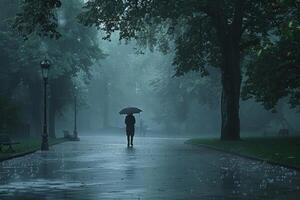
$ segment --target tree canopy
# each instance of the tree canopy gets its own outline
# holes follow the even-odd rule
[[[288,101],[292,108],[296,108],[299,112],[300,108],[300,32],[300,23],[299,4],[292,4],[293,0],[285,2],[292,7],[291,8],[286,16],[286,21],[278,28],[278,32],[273,34],[269,42],[263,46],[259,46],[252,54],[251,60],[247,66],[246,71],[246,79],[242,94],[244,99],[253,98],[260,102],[268,109],[276,110],[276,105],[280,99],[287,97]]]
[[[221,111],[222,121],[221,138],[233,140],[240,138],[239,105],[242,74],[241,65],[249,55],[254,61],[251,66],[247,68],[247,79],[245,89],[245,97],[255,97],[258,101],[262,101],[267,105],[273,106],[280,97],[290,96],[290,103],[297,104],[298,88],[297,80],[290,80],[286,85],[279,81],[275,89],[266,85],[274,81],[271,73],[267,73],[253,66],[262,62],[263,69],[270,72],[275,70],[279,77],[285,77],[286,70],[282,70],[283,66],[292,66],[281,63],[288,59],[292,64],[297,56],[297,50],[289,51],[289,55],[278,56],[281,50],[298,46],[293,43],[298,39],[285,39],[283,30],[287,23],[294,27],[294,31],[290,30],[285,33],[298,37],[297,31],[299,28],[298,21],[299,0],[272,0],[268,1],[252,0],[243,1],[233,0],[153,0],[146,1],[130,0],[94,0],[86,2],[81,13],[78,17],[81,23],[87,26],[94,26],[106,34],[103,39],[110,39],[112,32],[118,32],[121,40],[137,40],[140,45],[153,49],[157,47],[164,52],[172,51],[176,53],[173,62],[176,68],[176,75],[179,76],[191,71],[199,72],[202,77],[208,75],[208,67],[212,66],[220,68],[221,74],[222,89],[221,102]],[[57,20],[52,13],[61,5],[59,0],[53,1],[25,0],[23,4],[23,9],[17,16],[14,27],[25,37],[36,33],[42,36],[49,32],[51,37],[55,35]],[[265,62],[270,60],[275,65],[281,66],[280,70],[266,66]],[[262,74],[269,75],[269,80],[264,80],[263,87],[259,87]],[[28,10],[35,10],[40,8],[41,5],[46,12],[29,13]],[[298,73],[299,65],[294,65],[296,70],[290,70],[289,74]],[[261,56],[257,58],[251,56],[256,50]],[[276,38],[280,38],[273,46],[269,48]],[[262,48],[268,48],[268,52],[261,52]],[[271,57],[281,58],[276,60]],[[276,90],[277,94],[271,94]]]
[[[2,50],[0,53],[2,64],[0,68],[1,76],[1,96],[5,96],[10,101],[19,106],[20,112],[24,113],[29,108],[32,110],[31,115],[21,115],[24,122],[29,121],[35,121],[37,125],[32,125],[33,132],[39,133],[40,129],[41,100],[41,96],[35,94],[41,94],[41,73],[39,63],[45,56],[51,60],[51,64],[49,84],[50,90],[49,100],[51,109],[55,113],[50,113],[50,122],[54,120],[57,115],[73,101],[74,89],[77,83],[76,79],[83,79],[86,84],[91,77],[90,69],[98,60],[104,58],[104,54],[98,45],[98,34],[95,30],[84,27],[76,21],[76,17],[80,11],[82,4],[72,1],[68,1],[61,5],[59,1],[19,1],[22,3],[20,8],[17,1],[13,1],[1,1],[1,6],[6,4],[8,11],[1,16],[0,23],[1,28],[0,35],[0,46]],[[18,33],[25,31],[21,39],[11,28],[12,19],[20,25],[17,29]],[[36,20],[40,22],[36,26],[44,26],[34,29],[30,28],[32,22],[36,22]],[[26,19],[19,15],[15,16],[20,9],[26,13]],[[60,7],[59,13],[53,11],[52,8]],[[60,38],[59,42],[49,39],[52,38]],[[54,133],[54,129],[50,130],[50,135]],[[34,13],[33,10],[40,10]],[[45,25],[51,22],[52,25]],[[38,16],[30,15],[33,13]],[[32,120],[27,119],[32,117]]]

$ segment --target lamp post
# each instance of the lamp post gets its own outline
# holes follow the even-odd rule
[[[77,129],[77,94],[78,88],[79,87],[75,86],[74,97],[74,125],[73,138],[75,141],[79,141],[79,139]]]
[[[40,65],[42,70],[42,74],[44,82],[44,116],[43,129],[42,140],[41,149],[42,151],[46,151],[49,150],[48,140],[47,121],[47,91],[48,77],[50,66],[50,61],[46,59],[45,59],[41,61]]]

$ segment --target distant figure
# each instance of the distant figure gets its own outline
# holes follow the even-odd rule
[[[133,140],[135,129],[135,125],[136,121],[134,116],[132,115],[134,114],[128,114],[125,119],[126,128],[127,140],[127,146],[129,147],[130,145],[133,146]]]

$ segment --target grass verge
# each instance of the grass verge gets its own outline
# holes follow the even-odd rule
[[[192,139],[187,141],[186,143],[194,145],[200,145],[210,147],[227,152],[262,160],[275,164],[277,164],[298,169],[300,169],[300,137],[286,138],[280,138],[271,137],[267,138],[245,138],[239,141],[222,141],[218,139]]]
[[[6,160],[17,157],[22,156],[27,154],[32,153],[40,149],[41,144],[41,140],[37,139],[17,139],[14,141],[20,142],[20,144],[14,145],[13,146],[13,150],[14,148],[15,152],[5,152],[8,146],[2,147],[2,152],[0,152],[0,161]],[[49,144],[50,146],[68,141],[70,141],[64,138],[58,138],[56,139],[49,139]]]

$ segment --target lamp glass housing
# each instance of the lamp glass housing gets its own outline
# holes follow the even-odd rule
[[[41,64],[42,74],[43,78],[46,79],[48,78],[50,66],[50,61],[46,59],[45,59],[41,61],[40,66]]]

